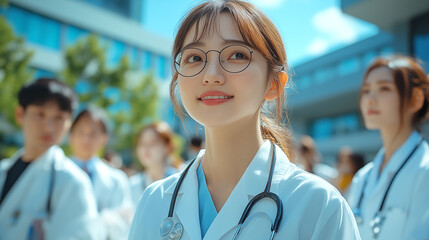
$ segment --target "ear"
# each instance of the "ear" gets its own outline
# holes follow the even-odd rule
[[[286,73],[287,72],[281,71],[278,75],[280,87],[281,88],[279,92],[275,84],[274,85],[272,80],[271,83],[271,87],[268,91],[265,96],[265,98],[267,101],[271,101],[277,98],[279,93],[282,94],[285,86],[288,80],[288,77]]]
[[[414,89],[412,93],[412,95],[410,105],[410,110],[411,110],[413,114],[417,112],[423,107],[425,98],[423,91],[420,89]]]
[[[19,124],[17,125],[22,125],[24,112],[25,111],[23,107],[22,106],[18,106],[15,111],[15,116],[16,122]]]
[[[102,147],[105,147],[107,143],[109,138],[107,134],[108,133],[102,135]]]

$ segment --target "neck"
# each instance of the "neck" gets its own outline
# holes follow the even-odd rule
[[[79,160],[85,162],[89,161],[93,156],[93,155],[78,154],[74,154],[75,157]]]
[[[46,148],[33,147],[31,146],[25,145],[24,147],[25,151],[21,158],[23,162],[32,162],[46,152],[49,148],[50,147]]]
[[[145,169],[146,174],[148,174],[149,178],[153,181],[161,180],[161,179],[165,178],[165,168],[166,168],[165,164],[161,163],[160,164],[156,164],[149,167]]]
[[[263,143],[263,140],[260,128],[259,114],[251,118],[244,119],[239,122],[224,127],[210,128],[206,128],[206,152],[204,156],[203,167],[207,185],[211,193],[217,209],[219,210],[240,179],[255,155]],[[216,195],[220,192],[215,192],[220,189],[221,200],[216,205]]]
[[[404,143],[409,137],[414,130],[415,129],[410,126],[406,127],[404,126],[400,128],[398,127],[396,131],[393,131],[389,129],[383,130],[382,128],[381,133],[381,134],[383,141],[383,146],[385,150],[385,152],[383,162],[381,166],[380,165],[380,169],[379,173],[381,173],[384,168],[388,162],[389,162],[393,155]]]

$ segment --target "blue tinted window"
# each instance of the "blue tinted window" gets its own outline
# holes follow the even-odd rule
[[[88,32],[84,30],[74,26],[72,26],[68,25],[66,31],[66,45],[68,46],[76,43],[79,39],[87,36],[88,34]]]
[[[334,131],[336,135],[342,134],[346,134],[351,132],[355,132],[359,130],[360,126],[360,123],[358,115],[354,114],[351,114],[342,116],[336,118],[335,125],[335,131]]]
[[[40,78],[45,77],[49,78],[51,77],[55,77],[55,74],[53,72],[41,69],[35,69],[34,79],[35,78]]]
[[[42,40],[42,44],[53,49],[59,50],[60,48],[61,25],[59,22],[49,19],[45,19],[45,23],[43,35]]]
[[[158,76],[159,78],[164,79],[167,77],[166,68],[166,61],[167,61],[165,57],[161,56],[159,56],[158,59],[158,70],[157,68]]]
[[[6,17],[10,23],[15,33],[22,36],[26,33],[27,21],[27,17],[28,13],[25,11],[19,8],[12,6],[10,6],[6,11]]]
[[[141,55],[140,68],[141,70],[146,71],[147,71],[152,68],[152,54],[148,51],[143,51]]]
[[[86,94],[90,92],[91,90],[91,86],[88,82],[83,80],[78,80],[80,81],[77,81],[74,87],[75,92],[78,94]]]
[[[334,123],[333,124],[333,120],[327,118],[325,119],[316,120],[313,124],[312,129],[313,135],[316,140],[320,140],[328,138],[331,136],[332,136]]]
[[[423,65],[428,73],[429,71],[429,26],[429,13],[426,14],[421,16],[417,18],[412,21],[412,48],[414,55],[418,58],[423,61]]]
[[[138,56],[139,58],[138,53],[138,49],[135,47],[131,47],[129,53],[129,59],[132,67],[137,67],[138,65],[138,59],[139,61]]]
[[[355,72],[359,70],[360,66],[360,63],[359,58],[355,57],[353,57],[341,62],[339,65],[338,71],[341,76],[347,75]]]
[[[28,26],[27,33],[27,40],[34,43],[41,43],[42,39],[42,34],[43,30],[44,20],[41,16],[34,14],[29,14],[28,17],[29,22],[31,22],[31,25]]]
[[[322,83],[326,81],[332,80],[335,76],[335,70],[331,67],[323,67],[315,73],[315,82],[320,83]]]
[[[114,65],[118,64],[124,54],[126,49],[126,45],[124,43],[114,40],[112,40],[109,45],[108,54],[108,62],[110,65]]]

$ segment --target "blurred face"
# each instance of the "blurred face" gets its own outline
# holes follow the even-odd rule
[[[153,129],[147,129],[141,133],[139,138],[137,144],[136,148],[137,156],[141,164],[145,167],[150,167],[156,165],[164,164],[170,152],[169,148],[166,144]]]
[[[107,141],[107,136],[104,132],[102,127],[102,123],[93,119],[87,115],[83,115],[74,126],[69,138],[72,154],[81,160],[88,160],[92,157],[103,147],[104,147]]]
[[[339,156],[338,162],[338,166],[337,167],[340,174],[353,174],[354,168],[353,163],[351,159],[351,157],[349,153],[341,153]]]
[[[207,127],[212,127],[228,125],[238,121],[241,119],[254,117],[259,111],[261,105],[267,92],[268,78],[268,63],[259,51],[248,46],[244,43],[236,23],[230,15],[225,13],[220,15],[217,20],[220,27],[217,31],[202,37],[198,42],[193,42],[196,31],[195,24],[190,30],[186,36],[182,50],[188,48],[196,48],[200,49],[207,54],[207,64],[203,70],[195,76],[189,77],[178,76],[178,85],[182,101],[187,112],[198,122]],[[250,64],[243,72],[233,73],[229,72],[222,68],[219,61],[219,51],[233,44],[239,44],[245,46],[253,52],[250,57],[248,52],[233,51],[222,55],[222,61],[240,62],[241,61],[249,61],[251,56]],[[199,55],[187,56],[182,60],[190,64],[200,64],[204,62],[202,58],[206,57],[200,51]],[[203,24],[200,24],[201,29]]]
[[[67,131],[68,131],[71,124],[71,113],[61,110],[56,102],[50,101],[40,106],[36,105],[28,105],[25,110],[20,105],[16,112],[16,117],[17,121],[22,127],[23,133],[25,137],[25,146],[26,150],[36,149],[41,152],[43,152],[53,145],[59,144]]]
[[[394,80],[393,75],[387,67],[379,67],[370,72],[362,87],[362,95],[360,105],[366,128],[370,129],[395,128],[399,126],[400,122],[400,114],[399,110],[401,101]]]

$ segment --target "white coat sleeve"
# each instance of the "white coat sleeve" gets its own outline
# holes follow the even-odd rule
[[[328,239],[333,240],[361,240],[359,233],[353,214],[345,200],[343,198],[339,198],[330,201],[324,210],[321,214],[318,222],[315,228],[314,233],[311,239],[314,240],[324,240]]]
[[[107,234],[110,239],[127,239],[129,231],[133,212],[133,206],[131,198],[131,194],[128,179],[125,175],[116,174],[115,189],[114,187],[113,194],[112,205],[108,207],[101,211],[100,216],[102,220],[106,230]]]
[[[102,239],[104,235],[103,230],[99,225],[97,213],[95,197],[93,193],[91,184],[87,178],[82,174],[81,178],[77,175],[69,175],[63,176],[63,179],[57,179],[58,184],[54,188],[54,194],[52,200],[52,213],[50,218],[44,223],[45,235],[46,239],[53,239],[57,240],[66,239]]]

